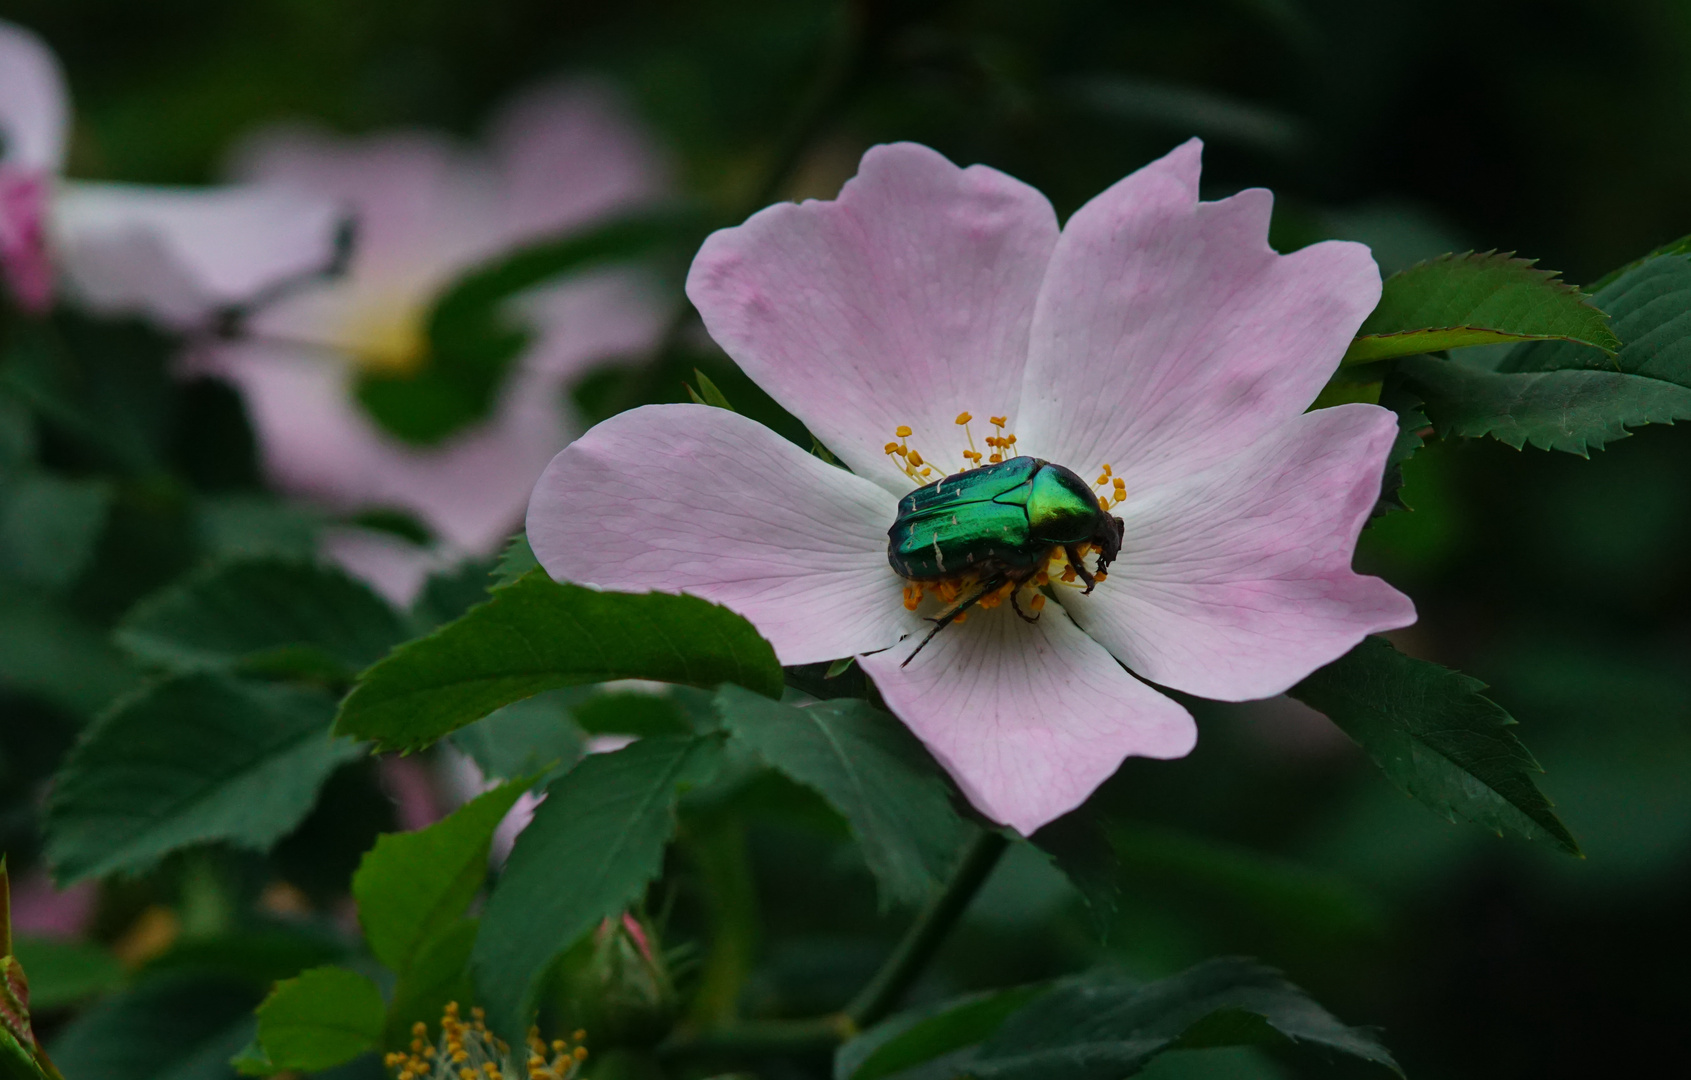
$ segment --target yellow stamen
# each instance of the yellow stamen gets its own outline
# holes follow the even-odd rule
[[[913,434],[913,428],[903,425],[895,428],[895,435],[901,439],[907,438]]]

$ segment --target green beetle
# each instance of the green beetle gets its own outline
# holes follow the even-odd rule
[[[1038,617],[1024,613],[1016,599],[1021,585],[1035,577],[1055,548],[1062,547],[1090,594],[1097,576],[1083,565],[1079,547],[1090,542],[1100,549],[1096,572],[1101,574],[1118,554],[1124,534],[1123,520],[1108,513],[1085,480],[1065,467],[1026,455],[948,476],[909,493],[900,500],[897,518],[889,530],[888,559],[895,572],[910,582],[929,583],[961,579],[979,584],[973,593],[932,620],[937,625],[904,663],[908,663],[933,636],[983,597],[1013,582],[1010,600],[1017,614],[1030,623]]]

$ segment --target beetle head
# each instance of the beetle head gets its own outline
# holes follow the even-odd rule
[[[1125,532],[1123,518],[1101,513],[1097,530],[1091,538],[1091,542],[1101,548],[1095,571],[1101,573],[1106,571],[1109,565],[1118,556]]]

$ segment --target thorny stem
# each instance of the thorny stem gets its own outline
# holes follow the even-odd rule
[[[924,970],[1008,848],[1008,840],[997,830],[984,830],[970,842],[948,882],[916,919],[879,971],[843,1011],[815,1018],[736,1023],[671,1039],[659,1052],[665,1056],[784,1055],[814,1055],[828,1052],[889,1014]]]
[[[920,914],[882,968],[845,1010],[854,1027],[861,1030],[875,1023],[892,1011],[938,950],[957,921],[996,866],[1009,844],[1001,832],[989,829],[979,833],[964,852],[948,883]]]

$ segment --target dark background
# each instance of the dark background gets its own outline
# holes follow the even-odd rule
[[[725,215],[744,213],[771,169],[792,152],[782,195],[831,195],[872,142],[919,139],[962,163],[989,162],[1047,191],[1062,214],[1192,133],[1206,138],[1206,194],[1266,185],[1277,193],[1276,242],[1283,250],[1329,235],[1370,241],[1387,272],[1442,250],[1512,249],[1586,282],[1691,227],[1691,5],[1661,0],[1544,3],[1245,0],[1190,3],[968,2],[872,6],[806,0],[580,3],[551,0],[33,0],[6,0],[0,14],[40,31],[65,60],[76,103],[72,175],[166,182],[214,180],[227,143],[254,123],[305,115],[350,131],[423,124],[470,134],[505,94],[557,70],[592,70],[619,82],[672,150],[683,185]],[[1380,1024],[1410,1076],[1479,1079],[1678,1074],[1691,1059],[1691,678],[1691,432],[1652,426],[1589,460],[1484,442],[1431,445],[1407,466],[1406,513],[1379,520],[1358,557],[1415,598],[1423,617],[1399,646],[1487,680],[1546,769],[1543,786],[1589,856],[1583,860],[1439,819],[1397,791],[1326,721],[1283,702],[1207,711],[1198,752],[1178,764],[1131,761],[1107,792],[1124,813],[1125,906],[1107,949],[1136,972],[1160,975],[1217,952],[1250,952],[1280,966],[1348,1022]],[[1071,969],[1098,951],[1065,888],[1044,866],[1012,860],[988,890],[931,991]],[[822,887],[842,870],[775,829],[759,838],[768,939],[760,992],[802,1008],[850,945],[804,935],[873,905],[866,888]],[[1154,1067],[1159,1076],[1341,1076],[1349,1068],[1256,1051],[1175,1055]]]

